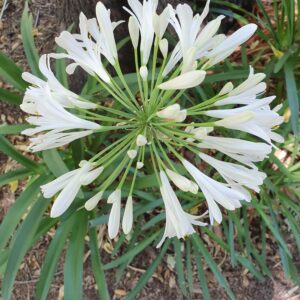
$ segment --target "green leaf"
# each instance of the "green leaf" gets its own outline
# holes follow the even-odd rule
[[[75,214],[76,222],[76,226],[74,226],[72,231],[71,236],[66,255],[66,259],[64,267],[64,296],[66,300],[78,300],[82,299],[83,275],[83,264],[84,244],[87,226],[87,213],[83,210],[80,211]]]
[[[25,169],[21,168],[22,169],[19,169],[5,173],[1,175],[0,176],[0,187],[13,181],[22,179],[27,177],[34,173],[30,170]]]
[[[56,267],[62,251],[66,242],[68,236],[74,224],[75,218],[75,214],[74,217],[69,219],[66,221],[60,224],[53,238],[49,247],[44,261],[36,288],[35,299],[40,299],[38,300],[46,299]]]
[[[13,286],[14,281],[23,258],[31,245],[36,231],[43,214],[47,207],[51,199],[45,199],[40,197],[34,205],[21,225],[16,234],[15,238],[11,247],[11,251],[9,257],[2,284],[2,294],[3,300],[9,300],[12,292]]]
[[[94,227],[89,229],[89,235],[90,241],[89,243],[91,252],[91,256],[93,271],[94,276],[97,284],[99,296],[101,300],[106,300],[110,299],[104,271],[103,268],[99,251],[97,234],[96,227],[95,229]]]
[[[174,246],[175,256],[175,260],[176,264],[175,264],[177,275],[178,283],[181,291],[184,296],[187,296],[186,284],[185,280],[183,264],[182,262],[183,260],[181,252],[181,243],[176,237],[173,242]]]
[[[27,83],[21,78],[22,71],[14,62],[3,53],[0,52],[0,77],[9,83],[17,89],[23,92],[26,88],[27,87]],[[2,94],[0,91],[0,95]]]
[[[41,176],[31,182],[17,199],[15,203],[11,206],[1,224],[0,229],[0,237],[1,235],[0,244],[0,250],[5,247],[13,232],[28,208],[31,205],[36,201],[38,193],[40,192],[40,186],[48,180],[48,176]]]
[[[104,270],[106,270],[114,268],[119,265],[125,262],[131,258],[135,256],[142,251],[155,240],[158,235],[160,234],[161,230],[157,232],[156,232],[148,237],[146,238],[138,244],[137,243],[136,247],[131,250],[127,252],[123,255],[119,257],[115,260],[111,262],[104,265]]]
[[[2,136],[0,136],[0,151],[7,155],[21,164],[25,167],[32,171],[41,172],[42,168],[42,166],[18,152],[10,142]]]
[[[67,172],[69,172],[69,170],[60,155],[56,149],[50,149],[42,152],[42,154],[44,161],[48,168],[55,177],[58,177]]]
[[[34,43],[33,34],[33,18],[31,13],[29,13],[28,5],[28,1],[26,1],[22,15],[21,22],[21,33],[24,51],[29,65],[33,74],[39,77],[43,78],[43,77],[39,69],[38,63],[39,61],[39,56],[36,48]]]
[[[0,101],[4,101],[10,104],[16,105],[20,105],[22,102],[22,96],[9,91],[5,89],[0,88]],[[1,73],[1,69],[0,71]]]
[[[197,269],[198,276],[204,300],[211,300],[210,295],[205,274],[203,267],[202,260],[202,256],[196,248],[194,256],[196,261]]]
[[[294,65],[289,60],[284,66],[284,70],[286,86],[287,94],[288,101],[291,112],[291,123],[294,134],[298,136],[299,132],[299,101],[294,70]]]
[[[170,243],[170,239],[166,240],[162,248],[159,253],[159,254],[147,269],[147,270],[141,277],[135,286],[128,295],[127,294],[126,300],[130,300],[139,299],[136,297],[143,288],[147,283],[163,258],[165,254],[168,249]]]
[[[229,286],[227,281],[223,276],[220,271],[217,265],[208,251],[205,247],[202,241],[199,237],[198,235],[194,234],[192,236],[191,234],[191,239],[194,246],[194,249],[200,253],[204,256],[206,262],[213,273],[216,279],[219,283],[226,291],[228,295],[231,299],[235,299],[235,297],[232,291]]]
[[[30,127],[31,126],[27,124],[23,124],[11,125],[3,124],[1,125],[0,126],[0,135],[16,134],[19,133],[24,130]]]

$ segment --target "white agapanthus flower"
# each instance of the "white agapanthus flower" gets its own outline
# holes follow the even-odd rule
[[[79,165],[80,168],[69,172],[59,177],[53,181],[40,187],[45,198],[50,198],[60,192],[57,197],[52,207],[50,215],[54,218],[59,216],[63,214],[73,202],[75,198],[81,187],[89,184],[95,180],[103,171],[103,166],[95,167],[94,164],[87,161],[81,161]]]
[[[121,22],[111,22],[110,11],[100,2],[96,5],[96,18],[88,19],[81,13],[79,19],[80,34],[63,31],[56,40],[65,53],[42,55],[39,67],[45,78],[41,79],[28,73],[23,73],[23,78],[31,84],[25,94],[21,108],[31,115],[27,121],[34,126],[22,132],[30,136],[32,152],[63,146],[89,135],[84,154],[87,161],[81,161],[78,169],[69,172],[41,187],[45,198],[57,196],[50,213],[52,217],[58,217],[66,211],[73,201],[76,209],[84,207],[75,198],[81,187],[92,183],[95,187],[94,195],[85,201],[85,209],[89,211],[104,203],[105,195],[109,195],[107,201],[111,209],[108,218],[108,236],[112,239],[118,235],[120,227],[127,236],[136,222],[134,206],[139,201],[136,191],[138,181],[144,176],[155,174],[157,186],[166,215],[166,228],[158,247],[167,237],[183,238],[195,232],[194,225],[205,226],[205,222],[200,221],[205,215],[195,216],[184,210],[193,205],[193,211],[207,210],[211,224],[222,221],[222,209],[234,210],[240,207],[244,201],[251,201],[251,193],[258,192],[266,176],[254,163],[264,160],[270,153],[274,142],[282,142],[282,137],[273,131],[284,121],[278,113],[280,106],[270,107],[274,97],[264,95],[266,88],[264,73],[256,73],[250,66],[249,77],[238,85],[228,81],[212,98],[194,101],[183,101],[182,96],[185,90],[201,85],[210,72],[209,68],[227,57],[252,36],[257,28],[255,24],[245,25],[228,37],[217,33],[224,15],[209,22],[204,21],[210,9],[208,0],[202,14],[194,14],[190,6],[186,4],[180,4],[175,8],[168,4],[159,15],[157,10],[158,0],[128,0],[129,8],[125,8],[130,15],[127,26],[134,51],[132,56],[135,63],[136,74],[129,77],[123,75],[119,60],[114,31]],[[50,58],[72,60],[65,70],[71,75],[78,65],[91,76],[95,77],[96,84],[91,93],[85,88],[89,100],[70,91],[57,80],[50,68]],[[169,25],[176,31],[177,42],[172,50],[165,33]],[[205,165],[211,165],[213,178],[206,174]],[[107,98],[101,99],[99,91],[106,91]],[[201,168],[192,161],[201,160]],[[115,77],[109,72],[114,68]]]

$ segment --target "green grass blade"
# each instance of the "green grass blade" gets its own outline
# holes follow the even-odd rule
[[[66,259],[64,267],[64,298],[67,300],[78,300],[82,299],[83,279],[83,264],[84,244],[87,226],[87,215],[86,211],[82,210],[75,215],[76,221],[76,226],[74,226],[72,231],[68,248],[66,255]]]
[[[47,207],[51,199],[45,199],[40,197],[37,201],[32,208],[24,221],[21,225],[16,234],[15,238],[11,247],[11,251],[9,256],[8,261],[3,280],[3,285],[2,294],[3,300],[10,300],[13,287],[14,281],[23,258],[31,245],[36,231],[38,227],[39,223],[42,218],[43,214]]]

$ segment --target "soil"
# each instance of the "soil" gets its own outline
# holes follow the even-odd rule
[[[285,299],[294,300],[300,299],[300,289],[295,287],[293,283],[286,279],[280,264],[280,260],[277,249],[270,239],[269,244],[269,255],[268,262],[274,278],[258,282],[248,273],[244,269],[231,267],[229,258],[220,250],[215,249],[212,244],[210,250],[238,299],[277,300]],[[62,16],[61,6],[54,0],[31,0],[30,9],[33,15],[35,43],[40,54],[51,52],[55,49],[54,39],[65,26],[57,19],[69,20]],[[28,70],[20,36],[20,22],[23,6],[23,0],[9,0],[7,8],[0,23],[0,50],[7,54],[24,70]],[[19,270],[14,288],[12,300],[34,299],[34,288],[39,277],[40,269],[52,236],[53,232],[49,232],[44,238],[39,241],[27,255]],[[176,281],[176,272],[171,262],[174,254],[170,249],[163,261],[137,299],[158,299],[181,299],[181,294]],[[106,272],[110,293],[113,299],[122,299],[133,287],[143,273],[149,266],[158,253],[154,247],[148,247],[143,253],[134,258],[133,262],[128,266],[122,280],[116,285],[114,271]],[[21,181],[17,187],[7,186],[3,187],[0,192],[0,221],[10,206],[21,191],[23,185]],[[84,263],[84,298],[89,300],[98,299],[98,296],[92,272],[90,257],[88,255]],[[1,123],[15,124],[24,122],[24,114],[16,107],[0,102]],[[62,256],[49,292],[48,299],[63,299],[63,263],[64,257]],[[228,299],[223,289],[219,286],[206,266],[206,274],[212,298],[217,300]],[[0,153],[0,172],[17,167],[17,164]],[[195,270],[194,271],[195,284],[193,299],[202,299],[202,294]],[[21,149],[26,143],[26,138],[14,135],[10,140]],[[101,255],[103,262],[108,262],[111,258],[109,251],[102,246]],[[0,7],[4,4],[0,0]],[[0,82],[0,87],[5,84]]]

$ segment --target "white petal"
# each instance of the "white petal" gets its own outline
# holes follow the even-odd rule
[[[199,70],[194,70],[196,71],[191,71],[183,74],[159,85],[159,88],[163,90],[169,90],[186,89],[194,87],[200,85],[200,83],[204,80],[206,73],[205,71]]]

